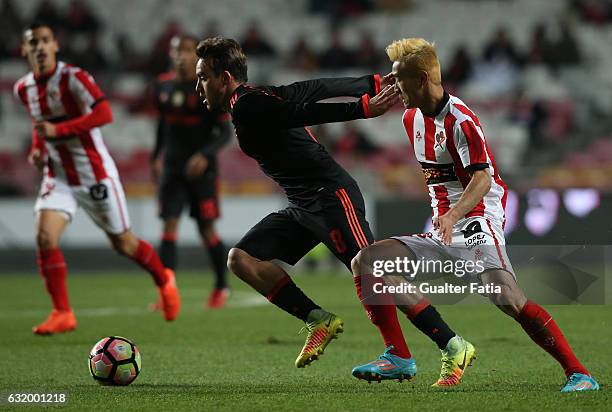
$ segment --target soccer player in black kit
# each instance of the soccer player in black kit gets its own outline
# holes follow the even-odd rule
[[[196,52],[199,58],[196,67],[197,89],[209,110],[230,111],[240,147],[249,156],[257,161],[261,169],[284,189],[289,201],[289,207],[264,217],[229,251],[228,266],[230,270],[281,309],[305,322],[308,333],[305,344],[295,362],[296,367],[304,367],[319,357],[329,342],[343,330],[343,321],[337,316],[321,308],[302,292],[283,269],[271,260],[277,259],[292,265],[321,241],[351,270],[351,259],[374,239],[366,220],[364,202],[355,180],[332,159],[325,149],[307,129],[308,125],[351,120],[379,116],[399,100],[387,78],[380,79],[378,75],[350,78],[312,80],[279,87],[253,87],[247,84],[247,69],[246,58],[239,44],[235,40],[216,37],[199,42]],[[370,319],[379,329],[386,344],[400,351],[406,348],[394,305],[365,305]],[[338,96],[359,97],[357,101],[346,103],[316,103],[321,100]],[[358,294],[361,300],[361,284],[354,278]]]
[[[216,276],[215,286],[208,299],[207,308],[222,308],[229,294],[226,281],[226,250],[215,229],[214,222],[219,216],[217,159],[216,152],[229,141],[232,131],[229,114],[208,110],[202,103],[193,87],[196,80],[194,68],[197,60],[195,52],[197,41],[194,37],[180,36],[172,39],[170,49],[172,71],[160,75],[155,85],[155,99],[159,114],[156,142],[151,158],[152,171],[159,183],[159,212],[164,225],[159,253],[164,265],[174,270],[177,263],[176,241],[179,219],[185,204],[189,204],[191,217],[196,221],[201,238],[208,250],[213,269]]]

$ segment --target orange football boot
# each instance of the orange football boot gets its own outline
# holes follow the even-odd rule
[[[166,283],[158,288],[160,296],[160,299],[165,320],[170,321],[175,320],[180,311],[181,303],[179,292],[177,286],[174,272],[170,269],[166,269],[167,280]]]
[[[76,319],[72,310],[66,311],[61,311],[54,309],[45,321],[38,325],[32,328],[33,332],[38,335],[50,335],[60,333],[68,332],[76,329],[77,323]]]

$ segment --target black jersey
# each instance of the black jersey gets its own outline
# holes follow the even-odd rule
[[[194,82],[184,82],[178,81],[173,73],[167,73],[158,77],[155,87],[155,98],[159,116],[155,149],[152,154],[152,158],[156,158],[164,151],[164,168],[166,172],[183,174],[187,160],[194,154],[200,152],[208,158],[209,163],[207,173],[217,172],[216,153],[223,145],[227,143],[231,135],[231,127],[228,113],[221,114],[210,112],[203,104],[195,91]]]
[[[277,87],[272,86],[256,87],[244,84],[237,88],[230,101],[232,119],[241,149],[249,156],[255,159],[263,171],[280,185],[287,194],[289,201],[299,206],[309,207],[317,197],[317,193],[325,189],[333,190],[354,183],[353,179],[329,154],[306,127],[310,125],[351,120],[368,117],[368,99],[379,91],[380,83],[378,74],[356,78],[318,79],[294,83],[290,85]],[[342,96],[360,97],[360,100],[347,103],[316,103],[321,100]]]

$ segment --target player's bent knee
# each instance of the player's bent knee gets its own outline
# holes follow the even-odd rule
[[[250,255],[244,251],[240,249],[236,248],[231,248],[228,254],[227,266],[228,270],[235,274],[239,274],[247,270],[252,259]]]
[[[360,250],[357,254],[351,261],[351,269],[354,276],[358,276],[361,275],[362,259],[362,251]]]
[[[52,234],[45,230],[39,230],[36,237],[37,247],[43,250],[56,248],[59,246],[56,237],[52,235]]]
[[[379,247],[374,244],[366,247],[360,250],[357,254],[351,261],[351,266],[352,272],[354,276],[358,276],[368,274],[372,274],[372,267],[373,261],[375,257],[379,251]]]
[[[387,256],[391,259],[393,257],[399,256],[398,251],[393,248],[385,241],[381,241],[368,246],[367,246],[359,251],[355,257],[351,260],[351,268],[354,276],[357,276],[367,274],[372,274],[374,269],[374,265],[377,260],[385,260]]]

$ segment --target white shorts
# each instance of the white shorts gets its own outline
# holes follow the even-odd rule
[[[440,262],[444,263],[461,261],[465,262],[472,262],[468,270],[462,270],[462,274],[455,273],[456,276],[461,277],[465,274],[469,276],[477,275],[486,270],[497,269],[505,270],[517,278],[506,252],[504,235],[501,224],[482,217],[471,217],[459,221],[453,228],[451,245],[445,245],[439,237],[437,231],[406,236],[396,236],[391,238],[401,241],[413,251],[418,259],[430,262]],[[423,270],[422,274],[426,278],[445,274],[437,271],[440,265],[432,264],[428,266],[429,270]]]
[[[45,177],[42,182],[40,190],[35,206],[35,213],[44,210],[53,210],[66,213],[71,220],[74,216],[78,207],[82,207],[97,225],[106,232],[112,234],[120,234],[128,230],[130,226],[129,216],[127,210],[125,195],[120,180],[115,177],[108,177],[93,186],[70,186],[60,179]]]

